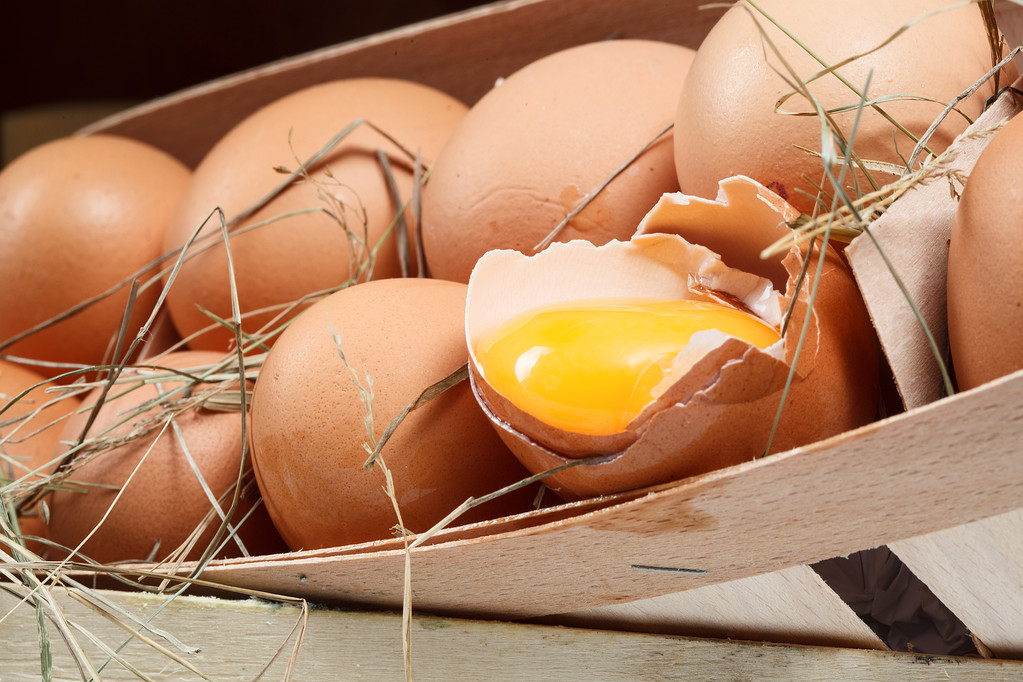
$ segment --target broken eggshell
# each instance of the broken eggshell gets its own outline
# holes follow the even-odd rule
[[[596,463],[571,467],[545,477],[544,482],[565,499],[577,499],[669,482],[813,442],[868,423],[876,416],[878,359],[873,329],[851,274],[834,248],[826,252],[806,334],[774,437],[772,430],[801,335],[820,252],[814,248],[804,282],[798,282],[807,248],[797,246],[776,258],[760,259],[761,250],[785,234],[796,212],[778,196],[746,177],[723,180],[716,201],[666,193],[646,216],[631,241],[614,241],[599,247],[584,241],[557,243],[532,257],[510,250],[489,251],[477,263],[470,279],[466,311],[466,335],[470,353],[470,379],[478,400],[505,443],[532,473],[541,473],[585,457],[608,455]],[[515,406],[488,383],[475,355],[476,343],[507,320],[535,308],[582,299],[632,297],[726,301],[752,312],[779,330],[795,295],[796,301],[781,341],[763,350],[738,339],[712,331],[699,333],[701,351],[683,350],[675,361],[690,367],[619,433],[608,435],[581,434],[557,428]]]

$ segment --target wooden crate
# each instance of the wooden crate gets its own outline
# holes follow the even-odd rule
[[[446,529],[410,555],[414,609],[413,623],[413,669],[420,678],[450,677],[655,678],[662,677],[916,679],[943,677],[1014,678],[1023,675],[1023,475],[1018,443],[1023,430],[1023,371],[950,398],[934,400],[933,371],[872,244],[856,243],[848,251],[909,411],[826,441],[651,490],[566,505],[477,525]],[[698,9],[699,2],[583,0],[511,0],[329,48],[192,88],[106,119],[85,131],[118,133],[150,142],[193,165],[228,128],[257,107],[301,87],[337,77],[375,75],[409,78],[438,87],[472,103],[503,76],[541,56],[571,45],[613,37],[650,38],[697,46],[722,9]],[[297,639],[296,626],[304,633],[295,679],[398,676],[402,669],[400,616],[406,555],[397,540],[357,546],[215,562],[202,577],[220,585],[305,599],[322,607],[307,613],[301,604],[187,596],[170,601],[144,593],[100,592],[119,607],[153,621],[170,639],[156,638],[213,679],[250,679],[267,664],[271,675],[282,675]],[[894,653],[811,566],[818,562],[884,546],[894,552],[969,629],[986,659]],[[955,205],[937,189],[927,187],[897,204],[876,227],[880,243],[891,247],[913,294],[924,306],[933,330],[944,333],[944,246]],[[0,680],[31,679],[37,668],[35,613],[10,594],[0,593]],[[163,652],[135,641],[124,655],[151,674],[187,674]],[[124,633],[64,593],[55,595],[74,618],[91,618],[89,629],[116,647]],[[928,230],[932,250],[899,249],[901,229]],[[1016,112],[1015,100],[1004,95],[977,126]],[[965,147],[958,161],[968,172],[983,141]],[[57,644],[54,655],[61,674],[78,674]],[[1003,27],[1012,39],[1018,13],[1003,7]]]

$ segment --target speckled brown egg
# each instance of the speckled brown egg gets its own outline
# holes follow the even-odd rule
[[[351,78],[311,86],[266,105],[236,125],[203,158],[166,238],[167,250],[182,246],[218,206],[231,224],[230,250],[245,331],[256,332],[287,305],[307,295],[341,285],[351,280],[401,276],[400,245],[393,223],[397,215],[406,215],[410,240],[416,232],[412,211],[401,212],[412,197],[413,155],[420,154],[425,165],[433,161],[467,108],[463,103],[431,87],[399,79]],[[175,325],[183,336],[190,336],[213,324],[203,308],[224,319],[231,316],[231,291],[227,252],[222,242],[202,253],[199,243],[173,285],[167,301]],[[282,169],[292,171],[323,150],[349,126],[363,119],[368,123],[358,125],[300,178],[251,215],[238,219],[289,178]],[[188,342],[193,347],[224,351],[235,337],[228,329],[218,328]],[[377,150],[384,151],[401,198],[394,200]],[[220,239],[220,222],[216,215],[201,233]],[[390,135],[407,153],[384,135]],[[415,273],[414,256],[409,265]]]
[[[79,549],[84,555],[104,563],[166,557],[188,539],[214,507],[196,473],[197,469],[211,495],[219,497],[233,490],[242,466],[243,431],[241,411],[215,411],[201,406],[189,407],[166,426],[160,408],[146,404],[164,394],[164,401],[186,398],[181,392],[186,382],[164,369],[126,370],[132,379],[148,373],[165,375],[159,382],[118,384],[103,403],[87,435],[92,443],[96,437],[127,438],[127,443],[104,451],[80,465],[72,460],[72,470],[61,489],[53,493],[51,503],[51,537],[66,547],[75,548],[96,528],[96,532]],[[251,510],[259,495],[250,472],[233,519],[246,552],[251,555],[272,553],[286,549],[262,505]],[[179,351],[151,361],[156,366],[197,374],[223,359],[223,355],[206,351]],[[88,410],[69,421],[63,431],[60,453],[78,440],[89,416]],[[207,527],[186,557],[195,560],[206,550],[219,524],[219,517]],[[240,556],[243,552],[237,541],[231,538],[215,556]],[[96,405],[100,388],[83,398],[83,406]],[[198,396],[212,384],[194,383],[190,394]],[[75,455],[76,459],[93,455],[86,449]],[[221,505],[226,513],[231,503],[229,496]],[[140,435],[150,424],[156,428]]]
[[[467,362],[463,325],[465,284],[417,278],[398,278],[358,284],[336,293],[305,310],[293,322],[269,352],[257,378],[251,411],[253,459],[262,493],[274,522],[292,549],[310,549],[390,538],[398,517],[384,489],[384,469],[379,463],[366,471],[367,444],[378,440],[394,418],[425,389],[446,377]],[[529,476],[488,425],[465,380],[404,418],[380,453],[392,476],[404,527],[413,532],[425,532],[468,498],[488,494]],[[496,498],[458,518],[456,525],[528,510],[536,488]]]
[[[0,358],[0,433],[0,476],[10,482],[15,482],[9,490],[12,494],[11,499],[22,499],[21,491],[27,494],[30,484],[38,481],[50,471],[55,449],[66,419],[81,403],[75,395],[47,392],[47,377],[21,365]],[[34,507],[18,518],[22,535],[48,537],[48,527],[43,521],[41,508]],[[29,547],[37,553],[45,553],[45,546],[33,542]]]
[[[708,34],[698,51],[678,102],[674,142],[679,183],[683,192],[709,198],[715,194],[718,180],[735,175],[748,175],[776,192],[805,214],[812,211],[823,174],[821,159],[813,154],[822,150],[821,118],[788,114],[815,111],[800,94],[779,102],[792,86],[786,62],[801,79],[808,79],[825,67],[745,1],[731,7]],[[896,3],[874,0],[852,3],[837,0],[765,0],[757,5],[828,65],[875,49],[907,23],[913,25],[884,47],[842,66],[838,71],[847,84],[830,74],[811,82],[809,89],[825,109],[851,108],[832,114],[847,140],[852,136],[860,92],[870,84],[865,94],[912,135],[921,136],[952,99],[982,77],[993,66],[987,37],[978,4],[963,4],[943,12],[951,4],[943,0],[914,0]],[[916,141],[875,110],[864,110],[853,139],[855,154],[862,160],[900,164],[910,157]],[[964,116],[953,111],[930,140],[930,149],[939,153],[970,123]],[[990,82],[959,106],[964,115],[974,119],[995,89]],[[862,173],[843,181],[852,196],[872,188]],[[879,184],[891,183],[896,177],[875,168],[872,173]],[[833,187],[827,182],[824,210],[830,210]],[[902,95],[935,100],[895,101],[886,98]],[[771,43],[765,41],[754,20],[762,26]],[[1001,84],[1012,82],[1011,74],[1006,74]]]
[[[51,362],[97,365],[107,358],[126,307],[129,291],[127,286],[71,317],[8,346],[6,342],[89,299],[107,291],[157,259],[162,253],[165,228],[187,186],[190,171],[173,157],[151,146],[126,138],[104,135],[62,138],[36,147],[14,160],[0,174],[0,282],[0,352]],[[139,294],[128,331],[130,341],[151,311],[159,291],[159,281]],[[39,371],[52,375],[59,370],[39,365]],[[157,274],[153,271],[140,277],[143,281]]]
[[[969,176],[956,213],[950,244],[947,281],[948,331],[955,376],[960,390],[973,388],[996,378],[1023,368],[1023,249],[1020,245],[1020,236],[1023,231],[1023,188],[1018,181],[1023,171],[1023,117],[1017,115],[990,139]]]
[[[630,236],[639,220],[662,193],[677,190],[670,131],[658,137],[671,124],[683,80],[695,52],[688,48],[663,42],[643,40],[609,40],[570,48],[539,59],[507,77],[477,102],[457,128],[434,165],[423,194],[423,243],[430,276],[467,283],[474,262],[489,249],[508,248],[531,254],[592,192],[597,196],[565,225],[554,240],[584,239],[597,244]]]

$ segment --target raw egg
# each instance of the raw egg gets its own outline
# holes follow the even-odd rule
[[[329,296],[299,314],[266,356],[255,385],[251,412],[253,459],[264,500],[283,537],[294,550],[344,545],[390,538],[399,518],[385,489],[384,465],[392,475],[396,500],[406,531],[425,532],[470,497],[484,496],[530,476],[492,430],[464,380],[403,418],[380,452],[383,462],[364,468],[373,448],[393,420],[426,389],[458,370],[467,360],[463,329],[466,285],[422,278],[396,278],[357,284]],[[456,521],[461,524],[530,510],[538,485],[499,497],[473,509]]]
[[[714,329],[765,348],[780,340],[778,332],[764,321],[740,309],[711,301],[629,298],[611,298],[568,302],[539,308],[512,319],[476,344],[476,355],[487,382],[516,405],[560,429],[606,436],[621,431],[680,374],[690,367],[677,365],[676,360],[698,332]]]
[[[488,249],[509,248],[532,254],[549,237],[561,241],[584,239],[596,243],[628,238],[645,212],[662,193],[678,189],[674,168],[670,128],[682,83],[694,55],[693,49],[663,42],[644,40],[610,40],[573,47],[539,59],[507,77],[472,106],[437,159],[423,193],[423,243],[430,276],[467,283],[473,265]],[[555,236],[551,233],[592,194],[593,198]]]
[[[985,25],[977,3],[952,6],[944,0],[916,0],[894,3],[879,0],[851,3],[838,0],[766,0],[758,3],[764,14],[745,2],[736,3],[722,17],[701,43],[678,100],[674,134],[675,160],[681,191],[710,198],[721,178],[744,174],[767,186],[805,214],[813,212],[819,185],[825,190],[822,208],[830,211],[834,188],[825,179],[821,158],[823,121],[802,94],[788,96],[796,79],[809,80],[826,67],[862,55],[806,86],[851,143],[858,159],[900,166],[909,158],[917,141],[952,99],[970,87],[993,66]],[[994,93],[993,82],[987,82],[945,119],[929,142],[928,150],[939,153],[981,112],[984,101]],[[847,176],[843,183],[851,196],[872,191],[864,173]],[[878,185],[887,184],[896,178],[876,166],[870,171]],[[860,117],[857,108],[863,91],[868,104]],[[1009,69],[1002,84],[1010,84],[1015,69]],[[882,44],[907,25],[907,29],[888,44]],[[793,36],[786,36],[773,20]]]
[[[230,252],[244,330],[255,333],[265,324],[275,325],[295,312],[287,308],[304,297],[354,281],[403,275],[401,254],[415,251],[401,245],[396,217],[405,216],[408,244],[415,245],[415,215],[405,207],[411,199],[416,154],[425,167],[432,162],[467,109],[465,104],[434,88],[404,80],[380,78],[352,78],[311,86],[266,105],[236,125],[202,159],[164,241],[168,251],[183,246],[217,208],[230,223]],[[220,219],[215,215],[206,225],[169,292],[167,303],[176,327],[191,347],[225,351],[234,339],[233,331],[215,323],[214,318],[230,319],[232,312],[232,291],[228,252],[220,238]],[[301,176],[288,183],[289,174],[321,151],[325,154]],[[288,186],[263,205],[259,203],[284,183]],[[393,197],[386,168],[388,166],[399,196]],[[354,124],[351,131],[330,148],[329,143]],[[417,272],[414,254],[407,263],[410,274]]]
[[[0,172],[0,279],[0,352],[51,363],[93,366],[108,360],[128,301],[129,288],[125,286],[72,315],[7,345],[14,338],[114,288],[157,260],[162,253],[165,229],[184,192],[190,176],[189,170],[173,157],[144,143],[107,134],[56,139],[24,153]],[[154,307],[160,286],[150,286],[139,293],[127,329],[129,343]],[[42,362],[36,369],[50,377],[62,369]],[[137,275],[141,281],[156,276],[156,269]]]
[[[592,456],[605,457],[599,463],[570,467],[543,480],[562,497],[574,499],[665,483],[819,440],[872,421],[877,409],[878,361],[874,332],[850,271],[833,248],[826,251],[795,246],[780,256],[761,260],[759,251],[786,233],[797,212],[769,190],[746,177],[725,180],[715,201],[667,193],[645,217],[633,239],[597,246],[580,240],[554,244],[533,257],[511,250],[494,250],[481,257],[470,279],[465,321],[472,381],[478,400],[506,444],[534,474]],[[800,283],[800,272],[807,257],[810,276]],[[706,234],[718,250],[695,243]]]
[[[50,528],[52,540],[102,563],[163,558],[190,542],[194,532],[205,526],[184,557],[197,560],[207,548],[230,506],[235,487],[241,477],[238,506],[230,521],[236,532],[216,553],[217,557],[268,554],[287,550],[262,505],[256,507],[259,493],[250,472],[243,474],[243,427],[241,411],[211,409],[198,399],[171,418],[172,406],[204,395],[215,383],[185,381],[187,376],[197,377],[224,359],[221,354],[205,351],[180,351],[150,360],[154,368],[128,368],[124,374],[132,382],[116,384],[101,405],[84,441],[92,446],[73,453],[68,477],[52,495]],[[56,454],[65,454],[80,438],[101,391],[98,387],[83,399],[83,410],[66,424]]]
[[[954,373],[960,390],[970,389],[996,378],[1023,368],[1023,248],[1019,245],[1023,227],[1023,189],[1018,180],[1023,171],[1023,117],[1016,115],[990,139],[969,175],[956,212],[949,249],[947,284],[948,330]]]

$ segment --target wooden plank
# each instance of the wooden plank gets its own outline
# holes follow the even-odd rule
[[[905,406],[909,409],[934,401],[944,395],[940,367],[930,346],[925,332],[892,272],[897,273],[940,350],[947,347],[946,283],[948,246],[958,201],[951,196],[948,181],[943,179],[920,186],[903,196],[870,227],[873,239],[866,235],[858,236],[845,251],[864,298]],[[1006,91],[963,135],[986,130],[1023,109],[1023,100]],[[968,175],[990,137],[964,138],[955,143],[957,154],[950,166]]]
[[[540,57],[571,46],[616,37],[664,40],[696,47],[723,9],[700,10],[698,0],[665,3],[660,0],[632,0],[626,12],[617,0],[510,0],[423,22],[286,59],[191,88],[126,111],[87,127],[83,132],[107,132],[140,139],[172,153],[189,165],[195,165],[209,147],[237,122],[262,105],[306,86],[343,77],[373,76],[406,78],[439,88],[468,103],[475,102],[501,78]]]
[[[838,646],[871,649],[887,649],[884,643],[809,566],[800,565],[772,573],[633,602],[589,609],[547,618],[541,622],[548,623],[656,633],[827,646]]]
[[[505,679],[598,680],[722,679],[853,680],[1011,680],[1023,676],[1023,662],[927,656],[853,649],[781,645],[534,625],[448,619],[421,615],[412,618],[412,672],[417,680]],[[304,623],[300,606],[183,596],[165,604],[162,598],[141,593],[107,593],[102,594],[123,611],[151,620],[151,624],[195,651],[179,650],[168,640],[160,641],[210,680],[252,680],[263,670],[265,679],[282,679],[296,643],[292,630]],[[292,679],[305,681],[349,679],[395,680],[404,678],[400,615],[315,609],[307,614]],[[8,614],[16,598],[0,590],[0,613],[8,616],[0,624],[0,681],[19,682],[40,679],[35,613],[25,605]],[[201,679],[178,663],[136,640],[121,649],[124,658],[155,679]],[[63,594],[54,594],[65,615],[112,648],[126,641],[125,632],[117,625]],[[81,679],[80,674],[53,628],[54,679]],[[138,679],[116,664],[101,670],[104,680]],[[105,658],[81,637],[94,665],[100,666]]]
[[[445,615],[469,615],[517,619],[562,613],[659,596],[807,564],[1016,510],[1023,498],[1023,460],[1018,455],[1018,434],[1023,428],[1023,371],[976,389],[817,444],[699,476],[621,503],[539,525],[417,548],[412,552],[412,583],[416,607]],[[404,561],[400,549],[341,553],[297,553],[264,559],[226,560],[210,566],[204,575],[209,580],[325,602],[395,607],[401,603]],[[703,571],[698,573],[638,571],[637,565]]]
[[[967,627],[997,657],[1023,659],[1023,539],[1023,508],[1002,515],[914,538],[891,543],[889,547]]]

